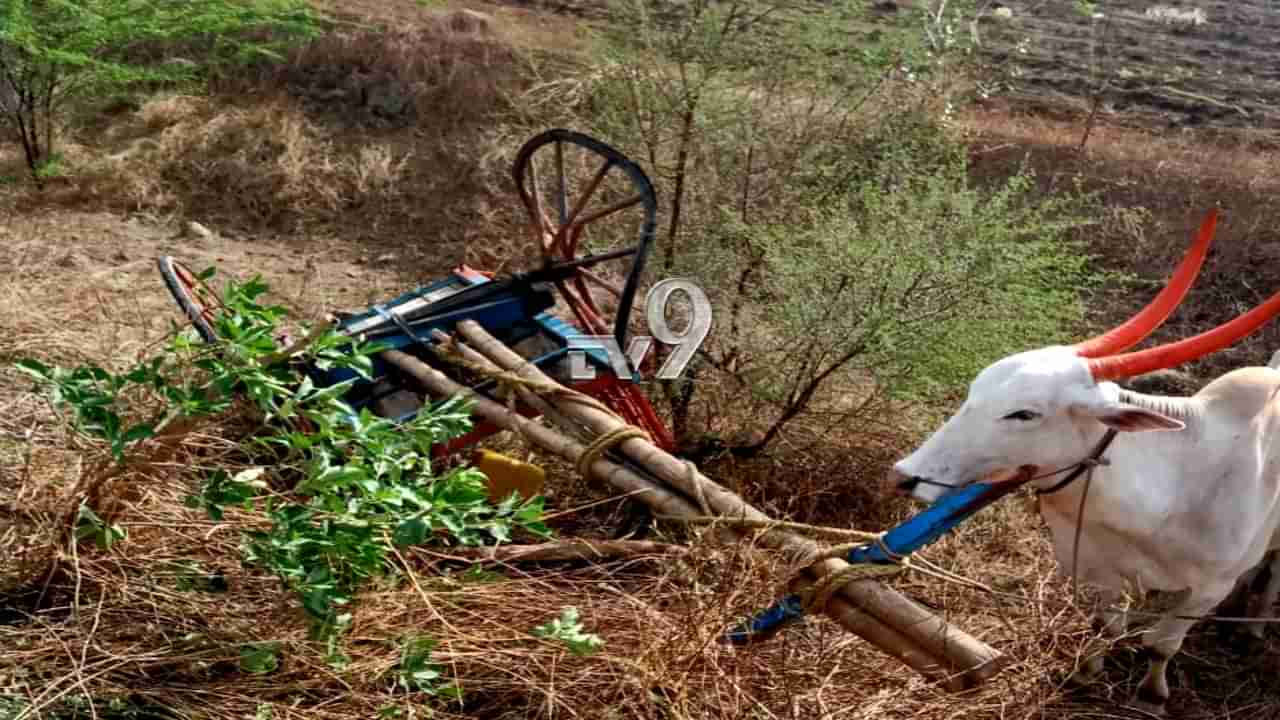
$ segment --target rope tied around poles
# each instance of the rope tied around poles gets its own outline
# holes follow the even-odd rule
[[[614,429],[599,436],[585,448],[577,463],[577,471],[585,477],[589,475],[589,468],[594,462],[602,457],[604,453],[629,439],[636,438],[651,440],[650,434],[640,428],[627,424]]]
[[[524,376],[517,372],[492,368],[469,359],[457,348],[458,338],[451,336],[437,337],[439,343],[428,346],[432,352],[443,360],[459,366],[477,375],[494,381],[498,386],[497,394],[506,400],[508,410],[515,412],[517,390],[522,389],[541,394],[561,396],[593,407],[622,422],[621,426],[597,437],[585,448],[576,465],[577,472],[585,477],[589,475],[589,468],[607,452],[629,439],[640,438],[652,442],[652,436],[645,430],[626,422],[611,408],[596,398],[554,382],[546,382]]]
[[[909,559],[893,552],[883,542],[883,533],[875,533],[873,540],[892,562],[888,564],[865,564],[849,565],[834,572],[822,576],[810,587],[799,592],[806,613],[825,612],[830,599],[845,585],[854,581],[891,576],[903,572],[909,565]],[[813,552],[803,560],[802,567],[812,567],[822,560],[833,558],[842,558],[856,548],[861,547],[864,543],[843,543]],[[793,578],[792,583],[799,576],[798,572]]]

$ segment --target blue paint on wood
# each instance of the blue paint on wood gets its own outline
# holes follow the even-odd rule
[[[869,542],[853,549],[843,559],[850,564],[888,564],[893,561],[884,549],[897,556],[906,556],[936,541],[975,513],[1021,486],[1022,482],[1014,481],[995,485],[976,483],[950,491],[927,508],[889,531],[882,537],[883,547],[877,542]],[[804,615],[803,602],[800,594],[790,594],[724,635],[721,641],[736,645],[747,645],[765,640]]]

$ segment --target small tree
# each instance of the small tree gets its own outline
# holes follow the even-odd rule
[[[293,40],[317,33],[317,19],[302,0],[7,0],[0,3],[0,116],[14,139],[22,144],[28,167],[38,184],[55,157],[56,129],[61,115],[74,101],[97,97],[126,87],[192,81],[209,71],[262,58],[279,58],[278,50]],[[192,57],[174,56],[179,49]]]

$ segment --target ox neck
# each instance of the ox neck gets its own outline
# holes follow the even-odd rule
[[[1109,465],[1107,458],[1114,453],[1121,436],[1131,433],[1112,433],[1114,437],[1108,438],[1109,429],[1099,422],[1095,433],[1091,433],[1090,442],[1093,449],[1092,454],[1081,458],[1080,463],[1067,473],[1066,477],[1047,477],[1035,483],[1037,495],[1046,500],[1055,495],[1074,496],[1073,488],[1086,473],[1098,471],[1094,465]],[[1193,398],[1149,395],[1121,389],[1118,400],[1123,403],[1154,411],[1183,422],[1189,429],[1199,415]]]

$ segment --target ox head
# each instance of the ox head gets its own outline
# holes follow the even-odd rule
[[[973,381],[962,407],[914,452],[894,465],[890,478],[897,491],[930,503],[950,489],[979,481],[999,482],[1025,471],[1050,471],[1071,466],[1088,456],[1104,425],[1125,432],[1166,431],[1183,429],[1182,421],[1122,401],[1119,387],[1111,381],[1181,364],[1226,347],[1255,330],[1280,311],[1280,293],[1246,314],[1201,335],[1137,352],[1121,353],[1145,339],[1166,320],[1190,289],[1212,242],[1218,211],[1212,210],[1201,226],[1196,241],[1159,295],[1137,315],[1107,333],[1075,345],[1043,348],[1008,356],[985,368]]]

